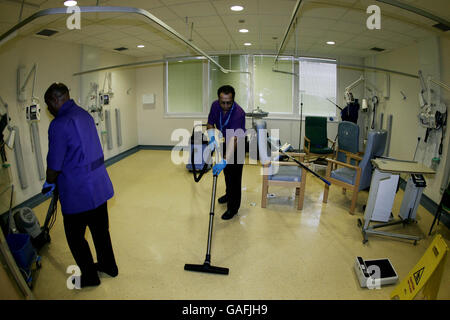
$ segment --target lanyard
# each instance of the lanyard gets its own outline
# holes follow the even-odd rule
[[[232,107],[224,124],[222,126],[222,112],[220,112],[220,131],[223,131],[223,128],[226,127],[231,117],[232,112],[234,108],[235,104],[233,103]]]

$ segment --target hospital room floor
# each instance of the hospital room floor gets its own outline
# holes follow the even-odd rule
[[[450,247],[450,232],[442,223],[434,228],[432,237],[427,235],[434,217],[420,205],[417,215],[418,223],[404,227],[399,225],[383,229],[387,231],[414,234],[424,237],[415,247],[411,241],[372,235],[366,244],[362,244],[362,234],[356,220],[363,217],[362,205],[367,202],[368,192],[359,192],[357,211],[352,217],[348,212],[352,192],[344,195],[339,187],[331,187],[327,205],[322,203],[323,183],[308,173],[303,211],[295,210],[294,189],[274,187],[268,189],[275,197],[268,199],[267,209],[261,208],[261,186],[260,165],[245,165],[243,173],[243,185],[241,208],[238,215],[226,222],[220,218],[227,205],[216,204],[212,250],[212,265],[230,268],[228,276],[184,271],[185,263],[202,264],[205,260],[212,181],[212,173],[207,173],[198,184],[183,165],[176,165],[171,162],[170,151],[142,150],[108,167],[108,171],[115,189],[115,197],[108,202],[111,237],[120,274],[115,278],[102,274],[100,286],[70,291],[65,284],[70,274],[65,272],[70,265],[75,264],[66,242],[60,210],[51,234],[52,241],[42,252],[42,267],[35,276],[33,291],[36,299],[103,299],[202,300],[265,299],[269,300],[352,299],[360,300],[377,299],[389,299],[394,286],[384,286],[380,289],[370,290],[361,288],[353,267],[357,255],[367,259],[389,258],[402,281],[423,255],[438,231]],[[450,299],[450,263],[446,262],[438,299]],[[49,204],[49,199],[34,209],[39,221],[43,221]],[[396,196],[393,211],[396,218],[404,191],[399,190]],[[217,198],[224,194],[225,185],[222,173],[218,180]],[[95,258],[95,252],[89,230],[86,234]]]

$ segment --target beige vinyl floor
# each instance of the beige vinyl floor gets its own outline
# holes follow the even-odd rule
[[[404,227],[399,225],[383,229],[387,231],[415,234],[424,237],[415,247],[411,241],[372,235],[367,243],[363,245],[361,231],[357,224],[358,218],[363,218],[362,206],[367,202],[368,192],[359,192],[357,211],[354,216],[349,214],[351,191],[344,195],[339,187],[331,187],[328,204],[322,204],[323,182],[309,174],[307,178],[304,206],[302,211],[295,210],[294,190],[273,187],[268,190],[276,196],[269,199],[267,209],[260,208],[262,179],[259,165],[244,165],[242,201],[239,214],[229,221],[220,219],[226,205],[216,204],[212,248],[212,265],[230,268],[228,276],[184,271],[185,263],[202,264],[205,258],[212,179],[211,171],[197,184],[184,166],[171,163],[170,151],[142,150],[107,168],[115,189],[115,197],[108,202],[111,235],[119,271],[117,278],[101,275],[101,286],[69,291],[65,283],[70,274],[65,272],[74,262],[65,238],[60,210],[51,234],[52,241],[42,252],[42,267],[35,275],[33,291],[36,299],[150,299],[155,300],[210,299],[214,300],[249,299],[289,299],[294,300],[307,299],[389,299],[394,286],[390,285],[374,290],[362,289],[359,284],[353,266],[357,255],[367,259],[389,258],[402,281],[420,259],[430,244],[436,232],[441,233],[449,246],[450,232],[442,223],[434,229],[432,237],[427,236],[434,217],[421,206],[417,214],[417,224]],[[446,262],[438,299],[450,299],[450,263]],[[49,200],[34,209],[40,221],[43,221],[49,204]],[[398,190],[393,209],[396,218],[404,191]],[[217,186],[217,196],[224,194],[225,185],[222,173]],[[95,253],[90,234],[86,233],[95,258]]]

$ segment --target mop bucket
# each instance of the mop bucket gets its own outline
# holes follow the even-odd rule
[[[36,251],[32,245],[30,236],[28,234],[16,233],[11,233],[7,235],[6,240],[12,254],[15,259],[17,265],[22,272],[25,278],[26,282],[30,285],[32,280],[31,275],[31,266],[34,261],[36,261],[36,264],[39,265],[40,258],[37,254]]]

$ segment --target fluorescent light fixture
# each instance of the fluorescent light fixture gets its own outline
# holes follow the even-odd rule
[[[137,45],[138,48],[144,48],[146,46],[144,45]]]
[[[247,29],[240,29],[239,32],[242,33],[247,33],[250,31]]]
[[[236,6],[232,6],[230,9],[233,11],[242,11],[244,8],[242,6],[234,5]]]
[[[246,46],[251,46],[252,44],[248,42],[243,44]]]
[[[327,41],[326,43],[329,45],[335,45],[335,41]]]
[[[65,1],[64,4],[65,6],[70,7],[75,6],[77,5],[77,1],[67,0],[69,1]]]

